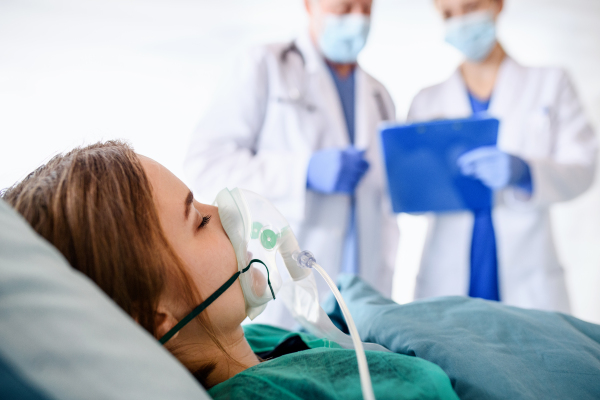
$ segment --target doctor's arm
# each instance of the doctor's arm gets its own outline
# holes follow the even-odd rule
[[[534,158],[527,160],[530,170],[533,186],[533,196],[526,202],[536,205],[549,205],[553,203],[570,200],[578,196],[588,189],[593,182],[597,155],[597,142],[593,129],[589,123],[575,90],[567,75],[562,73],[555,107],[549,116],[553,135],[553,146],[550,157],[544,158]],[[508,190],[507,195],[508,199],[520,202],[522,199],[515,190]]]
[[[223,82],[214,97],[213,102],[192,137],[185,162],[186,173],[192,187],[199,197],[211,201],[220,189],[227,186],[231,188],[239,186],[267,196],[272,201],[294,199],[301,201],[289,201],[296,205],[285,211],[295,214],[303,213],[306,187],[306,174],[310,154],[306,154],[300,149],[289,151],[274,146],[268,150],[268,144],[258,151],[258,145],[269,106],[269,87],[270,83],[266,50],[258,48],[247,57],[239,61]],[[290,219],[298,215],[289,215]],[[281,135],[288,133],[281,131]]]

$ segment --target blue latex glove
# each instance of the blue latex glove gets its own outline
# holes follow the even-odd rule
[[[309,161],[307,177],[307,187],[312,190],[327,194],[340,193],[349,194],[353,194],[356,187],[359,182],[369,168],[369,164],[364,158],[365,150],[360,151],[351,146],[345,149],[337,149],[333,148],[321,150],[314,153]]]
[[[503,152],[494,146],[485,146],[473,150],[466,153],[459,157],[457,163],[463,175],[470,176],[480,180],[492,190],[498,190],[506,187],[510,185],[516,186],[530,193],[532,192],[532,180],[529,166],[525,161],[518,157]]]

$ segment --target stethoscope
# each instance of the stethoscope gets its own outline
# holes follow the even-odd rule
[[[292,104],[300,107],[311,113],[317,112],[317,107],[313,104],[310,103],[305,100],[306,88],[306,84],[302,85],[304,87],[299,87],[290,83],[289,75],[284,73],[283,79],[287,96],[280,96],[276,98],[277,102],[282,103]],[[305,58],[294,42],[293,42],[281,52],[280,58],[283,63],[287,63],[289,54],[295,54],[299,56],[302,62],[303,67],[306,66]]]
[[[299,106],[307,110],[308,112],[313,113],[317,111],[317,107],[305,100],[306,88],[305,83],[302,88],[299,87],[290,83],[287,74],[283,79],[285,83],[287,95],[286,97],[280,96],[275,100],[280,103],[285,103]],[[390,116],[385,105],[382,94],[377,89],[372,93],[382,121],[389,120]],[[294,42],[293,42],[283,50],[280,55],[280,59],[282,63],[287,63],[289,54],[295,54],[299,56],[302,62],[304,68],[306,64],[305,58]]]

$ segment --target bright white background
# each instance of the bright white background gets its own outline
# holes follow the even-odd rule
[[[237,53],[252,44],[290,39],[304,27],[306,22],[301,0],[0,0],[0,187],[7,187],[58,152],[102,139],[121,138],[129,140],[139,152],[159,160],[183,179],[182,159],[189,136],[208,104],[223,70]],[[506,9],[500,24],[500,36],[508,51],[521,62],[533,65],[560,65],[571,72],[588,112],[596,127],[600,126],[600,0],[507,0]],[[430,0],[375,0],[372,35],[360,59],[362,66],[389,87],[401,118],[405,115],[412,97],[421,87],[435,83],[448,76],[460,60],[459,54],[442,42],[442,27]],[[554,209],[555,231],[560,255],[567,270],[574,314],[600,324],[600,190],[596,187],[574,202],[558,206]],[[410,300],[425,227],[419,218],[403,216],[401,250],[393,298],[402,302]]]

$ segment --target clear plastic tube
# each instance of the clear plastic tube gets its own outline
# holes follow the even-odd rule
[[[371,379],[365,352],[356,327],[351,315],[336,285],[322,267],[315,262],[312,262],[312,267],[319,272],[332,291],[338,303],[343,314],[350,332],[356,353],[359,371],[362,392],[364,400],[375,400]]]

